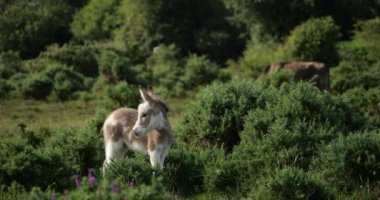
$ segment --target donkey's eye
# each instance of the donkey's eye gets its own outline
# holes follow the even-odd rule
[[[142,113],[141,117],[145,118],[148,114],[146,113]]]

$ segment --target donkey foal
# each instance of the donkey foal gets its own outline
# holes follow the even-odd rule
[[[148,154],[150,158],[150,162],[153,168],[158,166],[162,169],[166,157],[173,140],[173,135],[167,116],[168,109],[166,105],[154,95],[153,91],[145,91],[140,88],[140,94],[143,100],[143,102],[138,106],[138,110],[127,108],[120,108],[112,112],[105,121],[103,127],[103,133],[105,145],[105,154],[106,158],[103,165],[103,175],[108,164],[113,160],[121,158],[125,154],[128,149]]]

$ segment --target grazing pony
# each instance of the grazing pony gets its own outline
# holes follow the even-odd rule
[[[154,168],[158,166],[162,169],[166,157],[173,140],[173,136],[171,127],[167,118],[168,107],[160,100],[155,95],[152,90],[145,91],[140,88],[140,94],[143,100],[143,102],[139,105],[137,110],[130,108],[121,108],[117,109],[110,114],[105,121],[103,127],[103,133],[105,145],[105,156],[106,158],[103,165],[103,174],[105,173],[105,169],[110,162],[120,158],[125,154],[128,149],[144,153],[149,155],[151,164]]]
[[[292,71],[295,75],[295,78],[298,79],[306,80],[311,79],[315,76],[317,76],[316,83],[317,87],[319,87],[321,91],[322,90],[329,90],[329,67],[323,63],[319,62],[308,62],[294,61],[296,62],[291,62],[273,63],[267,66],[263,69],[261,74],[259,78],[263,78],[266,74],[276,72],[283,69]]]

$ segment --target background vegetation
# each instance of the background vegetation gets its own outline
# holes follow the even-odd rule
[[[2,199],[247,199],[378,199],[380,193],[380,2],[372,0],[354,0],[334,1],[310,0],[263,1],[251,0],[139,0],[2,0],[0,4],[0,156],[0,195]],[[164,170],[151,169],[147,156],[128,152],[125,158],[113,163],[105,177],[101,177],[101,168],[104,158],[104,151],[101,127],[108,113],[121,106],[136,108],[140,101],[138,85],[155,87],[155,91],[170,106],[169,119],[174,129],[175,141],[169,153]],[[325,62],[330,68],[330,91],[320,91],[312,81],[296,81],[291,72],[281,72],[256,80],[262,69],[270,63],[288,61],[311,61]]]

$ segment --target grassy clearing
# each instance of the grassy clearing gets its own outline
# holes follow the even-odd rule
[[[79,127],[80,127],[90,118],[96,113],[96,101],[91,101],[87,102],[81,101],[53,102],[42,101],[26,100],[2,100],[0,103],[0,130],[9,130],[22,123],[27,124],[28,129],[49,128]]]
[[[98,102],[94,100],[86,102],[82,101],[51,102],[46,101],[24,100],[0,100],[0,130],[7,131],[5,130],[10,130],[22,123],[27,125],[28,129],[34,130],[41,128],[52,128],[54,129],[59,128],[72,127],[79,128],[83,126],[87,119],[89,119],[94,116]],[[175,99],[169,99],[165,101],[168,105],[170,109],[169,116],[169,120],[174,128],[175,127],[179,119],[181,111],[184,109],[189,102],[191,98],[179,98]]]

